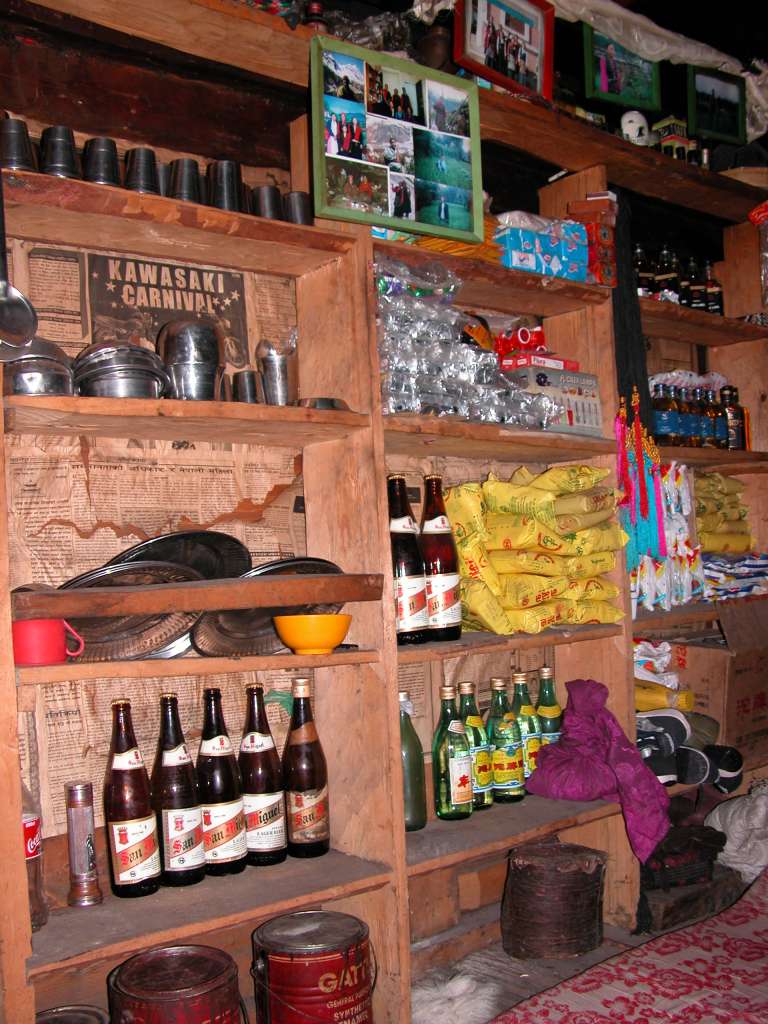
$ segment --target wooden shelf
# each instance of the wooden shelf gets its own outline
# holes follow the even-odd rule
[[[213,611],[223,609],[286,607],[308,604],[341,604],[349,602],[378,601],[383,593],[383,576],[379,574],[346,574],[312,575],[302,575],[206,580],[180,584],[176,583],[119,587],[111,586],[66,590],[23,591],[12,594],[12,610],[14,619],[107,617],[135,614],[149,615],[179,611]]]
[[[169,659],[148,659],[125,661],[91,662],[71,661],[64,664],[17,668],[17,683],[24,687],[34,687],[51,683],[106,678],[138,679],[159,677],[200,676],[256,672],[270,670],[311,669],[315,668],[380,663],[380,652],[368,649],[338,651],[328,655],[311,656],[288,654],[246,657],[185,657]]]
[[[159,259],[186,260],[287,277],[298,277],[328,264],[349,252],[355,243],[352,237],[325,227],[304,226],[227,211],[183,201],[86,182],[6,169],[3,173],[6,207],[7,233],[14,237],[48,243],[59,242],[89,248],[115,249]]]
[[[317,860],[289,859],[282,864],[268,867],[247,867],[241,875],[206,878],[194,888],[162,888],[156,895],[136,900],[117,899],[112,895],[104,878],[101,884],[106,890],[103,904],[89,908],[69,908],[53,911],[46,926],[33,937],[33,954],[28,963],[28,975],[35,977],[117,956],[127,956],[141,949],[158,944],[182,942],[194,936],[202,937],[218,929],[240,925],[383,887],[391,881],[391,874],[384,865],[332,851]]]
[[[602,304],[611,298],[611,289],[601,286],[584,284],[564,279],[508,269],[500,264],[443,253],[401,243],[375,241],[374,248],[376,255],[397,259],[417,268],[436,261],[457,275],[463,283],[455,302],[461,307],[493,310],[504,313],[528,313],[540,316],[550,316],[577,311],[585,306]]]
[[[652,338],[686,342],[692,344],[706,346],[723,346],[755,341],[768,342],[768,328],[736,319],[720,316],[669,302],[661,302],[648,298],[639,298],[643,333]]]
[[[619,813],[618,805],[604,801],[584,802],[555,800],[529,795],[522,802],[514,804],[494,804],[491,808],[473,813],[469,819],[454,821],[432,820],[423,830],[406,834],[406,857],[409,876],[419,875],[493,854],[501,853],[513,846],[551,835],[564,829],[599,820]]]
[[[468,422],[451,417],[425,417],[409,414],[384,417],[385,447],[387,454],[407,455],[416,457],[445,456],[473,459],[492,459],[519,463],[530,462],[546,464],[593,458],[602,455],[611,455],[615,450],[615,441],[611,439],[552,432],[507,428],[490,424]]]
[[[768,472],[768,452],[732,451],[704,448],[660,446],[662,463],[677,462],[696,468],[705,468],[709,471],[737,474]]]
[[[406,664],[442,661],[477,654],[485,654],[576,643],[581,641],[605,639],[621,635],[623,629],[618,625],[586,625],[548,629],[536,635],[520,634],[504,636],[481,632],[465,632],[458,641],[398,647],[398,664]]]
[[[736,608],[747,603],[768,600],[768,594],[729,599],[718,602],[692,602],[688,604],[673,608],[668,611],[663,610],[650,612],[644,609],[639,610],[633,624],[635,634],[654,629],[674,627],[678,625],[686,625],[692,623],[717,621],[721,610],[725,607]]]
[[[5,433],[16,434],[62,436],[124,437],[140,440],[187,440],[267,445],[298,449],[313,443],[343,438],[370,425],[370,416],[354,412],[220,402],[186,401],[170,399],[125,399],[49,396],[5,396],[4,401]]]

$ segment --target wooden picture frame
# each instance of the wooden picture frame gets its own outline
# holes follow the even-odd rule
[[[408,61],[326,37],[314,36],[311,46],[311,86],[314,201],[316,216],[369,224],[411,233],[422,233],[473,242],[483,241],[483,216],[478,85]]]
[[[540,95],[547,99],[552,100],[553,84],[554,6],[543,0],[457,0],[454,16],[454,62],[481,77],[515,92]]]
[[[658,62],[647,60],[602,33],[595,31],[591,25],[583,23],[583,36],[585,80],[585,95],[589,98],[620,105],[629,109],[642,109],[659,110],[661,105],[660,71]]]
[[[746,144],[746,112],[745,81],[741,76],[699,66],[688,65],[688,135],[739,145]]]

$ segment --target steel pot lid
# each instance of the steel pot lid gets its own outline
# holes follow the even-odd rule
[[[155,351],[136,344],[106,342],[100,342],[89,346],[77,355],[74,361],[73,366],[76,376],[86,370],[91,371],[97,367],[139,367],[162,371],[163,363]]]
[[[304,911],[279,916],[257,927],[251,935],[254,946],[269,952],[297,953],[336,951],[364,941],[368,936],[368,927],[363,921],[354,916],[334,911]]]
[[[7,395],[73,395],[74,391],[73,377],[70,367],[51,359],[36,358],[16,360],[9,364],[3,376],[3,393]]]
[[[18,362],[24,360],[43,358],[51,360],[68,367],[72,366],[72,361],[61,347],[49,341],[36,337],[22,348],[7,345],[0,340],[0,362]]]

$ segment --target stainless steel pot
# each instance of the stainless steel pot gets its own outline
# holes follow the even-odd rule
[[[216,366],[223,366],[225,338],[221,329],[216,323],[200,319],[178,319],[169,322],[162,327],[157,339],[157,353],[167,366],[178,364],[196,364],[201,363]]]
[[[3,378],[3,394],[8,395],[74,395],[73,373],[70,366],[51,358],[35,357],[37,358],[20,358],[7,364]]]
[[[184,400],[199,400],[210,401],[222,399],[222,387],[223,369],[218,366],[199,362],[189,363],[166,364],[169,381],[166,397]]]
[[[78,392],[83,396],[96,397],[127,398],[159,398],[163,396],[168,380],[164,371],[150,371],[139,368],[126,367],[105,370],[77,378]]]

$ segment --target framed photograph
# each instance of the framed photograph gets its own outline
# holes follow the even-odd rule
[[[553,68],[554,7],[544,0],[457,0],[454,18],[454,59],[456,63],[479,76],[514,91],[541,95],[548,99],[552,98]]]
[[[688,135],[741,145],[746,143],[745,114],[745,80],[740,76],[702,67],[688,65]]]
[[[482,186],[480,156],[478,85],[401,59],[325,37],[314,36],[311,53],[312,140],[315,211],[317,216],[372,224],[396,230],[425,233],[475,242],[483,240]]]
[[[631,108],[659,109],[661,104],[660,89],[660,75],[658,62],[646,60],[607,36],[593,30],[592,26],[585,23],[583,29],[585,80],[585,96]]]

